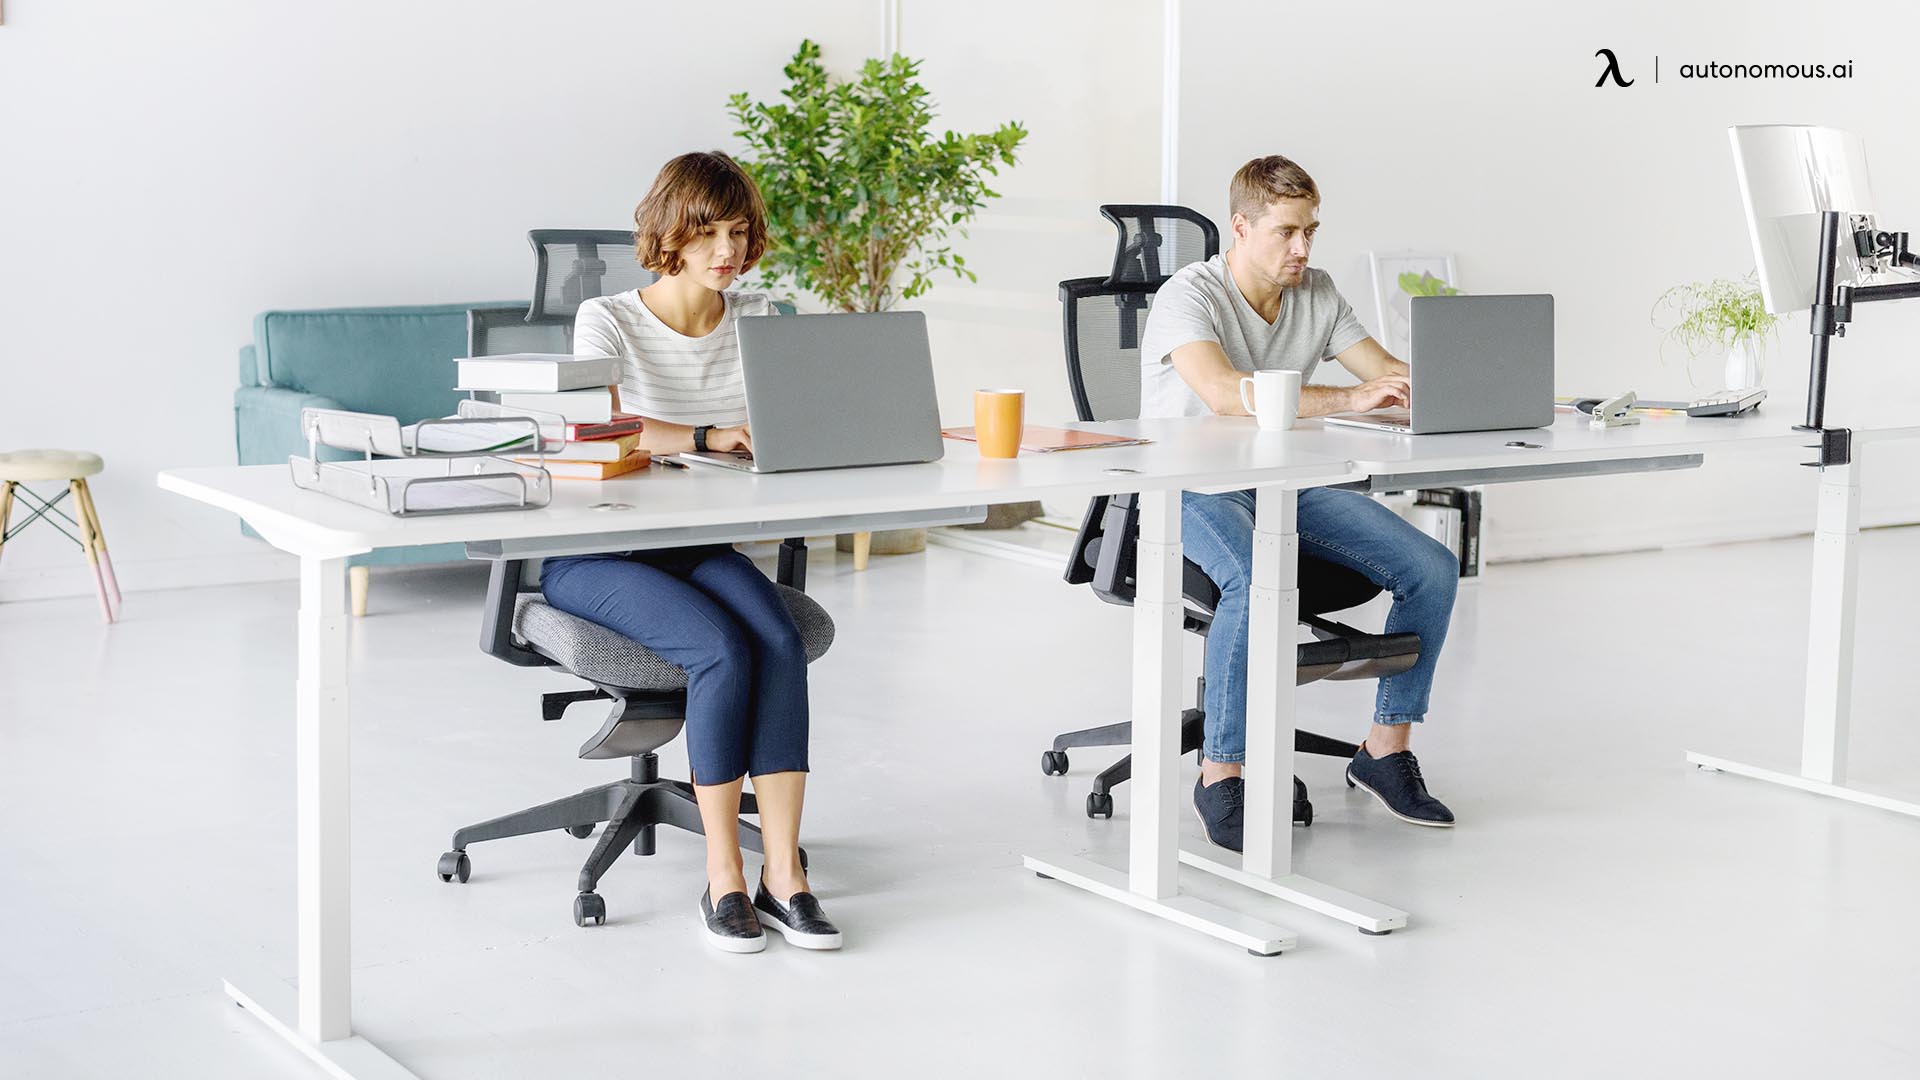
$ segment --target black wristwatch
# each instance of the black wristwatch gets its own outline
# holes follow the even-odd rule
[[[708,435],[713,429],[713,425],[700,425],[693,428],[693,444],[696,452],[708,452],[709,448],[707,443]]]

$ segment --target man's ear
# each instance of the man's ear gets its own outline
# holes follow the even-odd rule
[[[1230,231],[1236,242],[1246,240],[1249,234],[1250,224],[1244,215],[1236,212],[1231,215],[1230,222]]]

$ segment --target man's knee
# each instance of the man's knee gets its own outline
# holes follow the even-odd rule
[[[1409,576],[1412,588],[1403,591],[1417,590],[1428,594],[1452,596],[1457,589],[1459,574],[1459,560],[1447,546],[1421,533],[1409,553]]]

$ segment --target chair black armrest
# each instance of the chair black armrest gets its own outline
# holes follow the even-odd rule
[[[491,565],[486,601],[483,607],[483,619],[480,646],[484,652],[517,666],[554,666],[554,661],[536,652],[520,647],[513,642],[512,627],[522,577],[524,560],[494,560]]]

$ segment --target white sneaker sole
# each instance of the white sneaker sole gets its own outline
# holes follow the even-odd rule
[[[1352,776],[1350,770],[1345,776],[1354,786],[1375,798],[1383,808],[1393,816],[1401,821],[1420,826],[1436,828],[1454,828],[1455,822],[1441,822],[1421,820],[1401,814],[1392,807],[1382,795],[1365,783]]]
[[[704,925],[705,912],[701,911],[702,930],[709,943],[715,948],[728,953],[743,954],[759,953],[765,950],[767,939],[764,929],[760,936],[753,938],[740,938],[719,934]]]
[[[762,927],[779,933],[788,944],[805,949],[820,951],[839,950],[842,945],[842,934],[837,932],[830,935],[806,934],[787,926],[783,922],[756,909],[757,913],[763,917]]]

